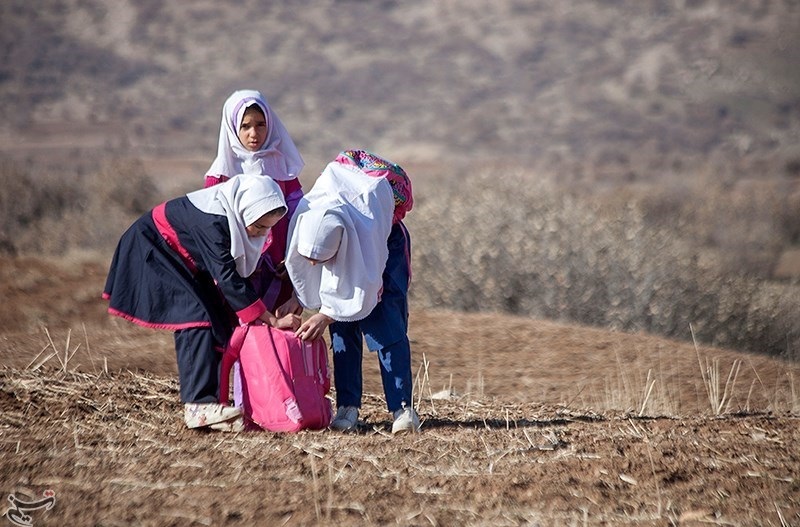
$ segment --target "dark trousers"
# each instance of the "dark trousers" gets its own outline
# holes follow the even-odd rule
[[[388,240],[389,254],[386,267],[383,274],[383,288],[381,300],[365,319],[355,322],[335,322],[329,326],[333,351],[334,383],[336,390],[337,406],[361,406],[362,390],[362,350],[364,340],[369,350],[377,352],[388,411],[393,412],[405,405],[412,406],[411,350],[407,334],[408,326],[408,307],[407,298],[410,275],[410,236],[401,221],[393,227]]]
[[[358,323],[335,323],[337,327],[332,329],[332,333],[337,334],[341,348],[334,344],[333,358],[334,368],[334,383],[336,390],[337,406],[361,406],[362,392],[362,339]],[[393,412],[405,406],[412,407],[412,380],[410,360],[410,346],[407,338],[375,351],[377,352],[387,409]]]
[[[219,381],[221,354],[217,349],[218,345],[213,337],[212,328],[189,328],[174,332],[175,345],[180,388],[180,400],[184,403],[211,403],[218,402]]]

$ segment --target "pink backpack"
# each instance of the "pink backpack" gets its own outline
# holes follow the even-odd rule
[[[241,395],[236,397],[247,421],[269,431],[278,432],[296,432],[303,429],[321,429],[329,427],[332,417],[331,403],[326,397],[330,390],[330,380],[325,341],[321,338],[307,343],[295,336],[293,332],[274,328],[264,324],[239,326],[235,329],[223,356],[220,381],[220,403],[227,404],[229,399],[229,382],[231,369],[238,358]]]

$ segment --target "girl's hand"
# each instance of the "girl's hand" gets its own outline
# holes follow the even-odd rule
[[[307,320],[295,331],[295,335],[304,340],[313,340],[322,336],[325,330],[334,320],[326,315],[320,313],[316,313]]]
[[[300,328],[302,320],[300,316],[294,313],[290,313],[283,316],[284,317],[277,318],[274,327],[280,329],[284,329],[296,331]]]
[[[302,321],[301,316],[291,313],[287,314],[281,317],[277,317],[268,312],[266,312],[258,318],[268,325],[280,329],[288,329],[293,331],[297,331]]]
[[[285,265],[285,261],[281,261],[275,268],[275,273],[278,279],[285,281],[289,280],[289,275]]]
[[[302,315],[303,309],[293,291],[291,298],[279,307],[276,311],[276,316],[280,318],[288,314]]]

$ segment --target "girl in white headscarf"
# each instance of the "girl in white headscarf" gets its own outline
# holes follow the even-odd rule
[[[217,156],[205,175],[223,181],[237,174],[246,174],[267,175],[277,181],[288,181],[295,180],[304,166],[304,162],[284,125],[267,103],[266,99],[260,92],[253,90],[239,90],[230,95],[223,106],[218,145]],[[253,113],[257,108],[263,119],[257,119]],[[249,115],[254,115],[251,121]]]
[[[292,234],[287,255],[287,267],[299,301],[306,309],[318,309],[319,313],[333,320],[356,321],[365,318],[378,303],[382,286],[382,275],[388,256],[387,240],[392,227],[391,219],[394,206],[391,187],[386,180],[367,176],[357,169],[331,162],[325,169],[310,192],[299,204],[291,229]],[[310,331],[314,320],[305,327]]]
[[[259,320],[276,327],[298,329],[301,319],[293,313],[278,317],[270,313],[247,278],[256,270],[268,232],[287,211],[281,190],[271,178],[260,175],[239,175],[231,180],[163,203],[138,219],[122,236],[113,258],[103,295],[109,302],[109,312],[145,327],[174,330],[181,400],[185,405],[185,423],[191,428],[209,426],[226,429],[239,428],[240,410],[218,405],[220,351],[229,339],[236,318],[244,322]]]
[[[224,103],[220,127],[217,156],[206,173],[205,186],[209,187],[241,174],[266,175],[276,181],[282,192],[287,205],[287,213],[272,229],[264,249],[269,258],[263,264],[271,275],[277,270],[280,277],[286,278],[282,273],[282,264],[286,250],[288,226],[303,192],[298,176],[304,166],[304,162],[286,128],[260,92],[253,90],[241,90],[233,92]],[[261,291],[265,301],[273,308],[285,303],[291,296],[291,286],[288,280],[277,289]]]
[[[419,419],[412,404],[411,353],[407,334],[408,316],[407,296],[410,277],[410,237],[401,219],[412,205],[410,180],[400,167],[366,151],[352,150],[343,152],[325,168],[311,190],[301,201],[291,225],[286,265],[300,303],[304,308],[318,310],[304,321],[295,334],[305,340],[318,338],[329,327],[332,344],[337,405],[337,413],[331,425],[333,429],[350,430],[356,429],[362,394],[362,342],[378,355],[387,407],[393,416],[392,433],[413,432],[419,430]]]

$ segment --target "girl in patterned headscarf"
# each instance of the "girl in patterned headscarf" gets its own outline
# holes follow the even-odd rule
[[[285,127],[260,92],[253,90],[239,90],[230,95],[224,104],[220,126],[217,157],[206,172],[205,186],[209,187],[231,178],[238,174],[255,174],[268,176],[275,180],[283,193],[287,206],[287,213],[271,231],[265,246],[265,254],[269,256],[262,264],[254,278],[257,287],[264,295],[264,300],[272,310],[287,301],[291,294],[291,285],[287,282],[269,281],[277,271],[280,276],[285,253],[289,222],[303,193],[298,177],[304,165],[304,161]]]
[[[369,350],[377,352],[387,406],[393,417],[392,433],[419,431],[419,419],[412,403],[411,353],[408,337],[408,310],[407,297],[410,278],[410,238],[402,220],[413,203],[410,180],[399,166],[362,149],[341,152],[334,162],[329,163],[310,191],[301,201],[291,225],[287,265],[299,302],[304,308],[318,310],[301,325],[296,334],[305,340],[316,339],[329,327],[332,341],[337,413],[330,427],[341,430],[356,429],[362,394],[362,343],[365,339]]]

